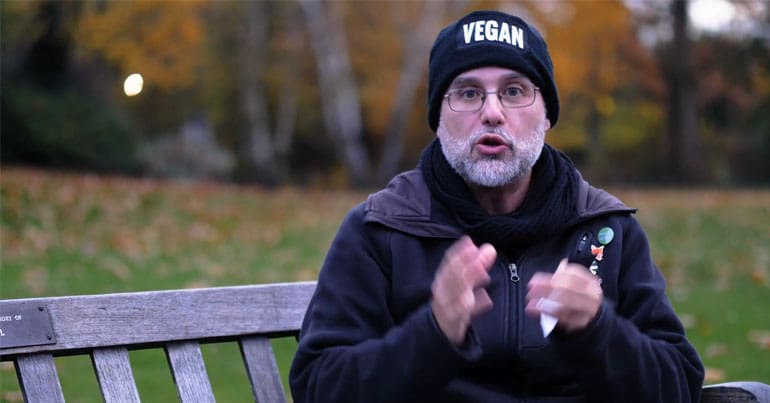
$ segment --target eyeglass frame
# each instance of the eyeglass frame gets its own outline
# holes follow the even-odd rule
[[[515,109],[527,107],[533,105],[537,98],[537,94],[540,90],[538,86],[533,86],[533,93],[530,102],[526,104],[511,106],[505,104],[502,99],[502,91],[505,91],[509,87],[504,87],[494,91],[484,91],[476,87],[464,87],[452,89],[447,91],[443,98],[447,100],[447,104],[452,111],[460,113],[468,112],[471,113],[480,111],[484,106],[489,94],[496,94],[501,105],[506,108],[511,109]],[[449,98],[452,94],[469,89],[473,89],[482,95],[482,101],[478,108],[474,110],[457,110],[453,108]]]

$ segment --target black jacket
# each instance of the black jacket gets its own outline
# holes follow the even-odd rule
[[[462,234],[453,217],[433,200],[418,169],[397,176],[388,186],[349,212],[332,244],[319,277],[317,290],[308,308],[289,378],[294,402],[404,402],[409,401],[476,402],[552,401],[557,402],[697,402],[703,379],[703,366],[665,295],[665,281],[651,259],[646,237],[629,208],[614,197],[582,181],[578,197],[579,221],[556,238],[529,248],[515,261],[499,253],[488,292],[495,306],[473,322],[464,346],[455,349],[439,329],[430,309],[431,284],[445,250]],[[536,271],[553,271],[564,256],[587,267],[596,261],[596,272],[601,278],[605,301],[597,318],[585,330],[569,335],[557,330],[544,339],[537,318],[524,315],[526,284]],[[598,234],[602,228],[612,228],[615,237],[604,246],[600,262],[597,258]]]

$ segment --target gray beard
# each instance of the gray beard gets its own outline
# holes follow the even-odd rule
[[[490,188],[500,187],[522,177],[530,171],[541,154],[544,143],[546,120],[544,119],[526,140],[517,142],[507,132],[500,128],[485,128],[464,139],[452,138],[441,121],[437,133],[445,157],[454,170],[468,183]],[[479,137],[490,132],[500,135],[509,146],[513,154],[512,158],[501,159],[497,156],[472,157],[472,150]]]

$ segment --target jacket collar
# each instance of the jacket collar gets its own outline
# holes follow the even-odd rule
[[[365,204],[365,223],[377,223],[399,231],[422,237],[443,238],[457,238],[463,234],[453,215],[433,199],[419,169],[414,169],[395,176],[384,189],[369,195]],[[603,190],[592,186],[581,177],[577,203],[579,217],[574,221],[577,223],[606,214],[623,213],[635,213],[636,209],[630,208],[614,196]]]

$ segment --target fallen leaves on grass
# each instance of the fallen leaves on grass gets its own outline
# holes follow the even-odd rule
[[[748,335],[748,340],[753,343],[759,346],[760,350],[770,350],[770,330],[751,330]]]
[[[726,379],[726,375],[725,371],[721,369],[715,368],[706,367],[705,372],[704,383],[706,384],[722,382]]]
[[[706,349],[705,356],[709,358],[713,358],[727,355],[729,350],[727,346],[723,343],[715,343],[709,345]]]
[[[766,271],[766,269],[762,268],[763,269],[757,268],[752,272],[751,276],[752,282],[758,285],[762,285],[766,284],[768,277]]]
[[[695,316],[695,315],[687,313],[683,313],[679,315],[679,318],[682,324],[685,329],[694,329],[697,324],[697,320]]]
[[[62,278],[80,281],[93,279],[88,273],[105,272],[114,275],[115,284],[94,283],[92,292],[100,292],[107,286],[111,291],[130,290],[156,285],[153,281],[182,273],[187,275],[184,281],[168,280],[171,287],[185,286],[188,278],[208,284],[262,282],[272,280],[284,281],[294,278],[294,271],[310,267],[319,267],[336,229],[347,211],[366,196],[360,193],[301,189],[288,187],[268,190],[254,186],[240,186],[220,183],[172,181],[51,172],[16,168],[3,168],[1,179],[2,234],[0,238],[4,268],[12,271],[23,282],[23,287],[3,289],[15,297],[45,295],[52,291],[54,281],[59,282],[57,292],[66,293],[69,285],[60,283]],[[316,278],[308,273],[300,277]],[[75,266],[77,273],[69,273]]]
[[[23,395],[21,391],[16,390],[12,391],[2,392],[2,400],[10,403],[13,402],[23,402],[24,400]]]

